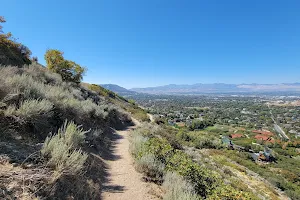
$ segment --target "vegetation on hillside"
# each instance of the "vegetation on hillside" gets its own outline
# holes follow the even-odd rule
[[[0,63],[4,65],[22,66],[22,65],[26,64],[30,64],[31,62],[30,55],[31,57],[31,52],[29,48],[23,44],[16,41],[16,40],[10,32],[6,33],[4,33],[2,28],[1,23],[5,23],[6,21],[4,17],[0,16]]]
[[[169,188],[165,197],[167,199],[200,199],[204,198],[211,199],[259,199],[252,191],[246,188],[237,187],[237,184],[229,179],[225,183],[222,177],[222,174],[194,161],[192,157],[181,148],[177,148],[180,146],[181,141],[176,139],[176,134],[169,133],[169,137],[173,137],[173,145],[166,138],[166,132],[171,132],[166,128],[155,125],[144,124],[143,126],[133,132],[131,140],[131,152],[136,160],[136,166],[139,171],[143,172],[148,179]],[[177,182],[177,186],[173,185],[172,187],[170,184],[170,178]],[[185,190],[182,188],[189,188]],[[171,176],[170,173],[174,173]]]
[[[0,151],[9,157],[5,160],[19,166],[33,165],[37,168],[44,167],[49,170],[49,176],[45,177],[45,181],[30,183],[46,189],[28,192],[40,196],[49,195],[54,198],[61,198],[67,194],[75,198],[80,199],[87,197],[91,199],[99,197],[101,190],[97,191],[101,184],[100,177],[94,177],[85,171],[94,165],[90,162],[95,162],[90,152],[94,149],[101,149],[100,146],[104,144],[108,148],[110,144],[107,135],[111,131],[110,127],[120,128],[131,122],[129,115],[121,108],[98,94],[76,83],[63,81],[61,76],[46,69],[37,64],[32,64],[21,68],[8,66],[0,66],[0,103],[1,133],[0,135],[3,146]],[[69,185],[66,186],[68,190],[62,193],[58,190],[52,191],[49,189],[65,184]],[[10,147],[21,144],[19,150],[10,151]],[[16,188],[11,195],[18,196],[20,191]],[[86,191],[77,192],[78,188],[85,188]],[[44,143],[42,147],[34,145],[41,142]],[[4,179],[2,187],[6,188]],[[100,171],[104,169],[98,166]],[[24,178],[30,178],[29,175]],[[91,185],[95,186],[94,190]]]
[[[149,122],[150,120],[148,116],[146,111],[138,106],[134,101],[125,99],[125,98],[117,94],[98,85],[94,84],[84,84],[85,86],[91,90],[96,92],[98,94],[107,98],[108,96],[110,102],[119,106],[129,113],[136,119],[140,120],[141,121]]]
[[[73,61],[67,60],[63,57],[63,52],[54,49],[50,49],[46,51],[45,55],[45,59],[47,64],[47,68],[51,71],[60,74],[64,82],[65,81],[71,81],[77,83],[79,83],[82,79],[82,77],[86,69]]]

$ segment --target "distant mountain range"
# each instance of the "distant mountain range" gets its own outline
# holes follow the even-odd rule
[[[137,92],[128,90],[127,89],[115,84],[101,84],[101,86],[118,94],[122,96],[128,96],[137,94]]]
[[[271,84],[228,84],[220,83],[206,84],[196,83],[198,84],[186,85],[188,84],[181,85],[173,84],[162,86],[155,87],[139,88],[133,88],[129,91],[134,91],[139,93],[160,94],[192,94],[215,93],[231,93],[266,92],[300,92],[300,83],[293,83]]]

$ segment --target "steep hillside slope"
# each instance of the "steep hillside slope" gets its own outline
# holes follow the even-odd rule
[[[30,199],[35,197],[42,198],[47,197],[51,199],[100,199],[101,189],[106,180],[107,175],[105,163],[101,160],[110,157],[113,138],[111,136],[114,129],[121,129],[133,123],[126,109],[138,113],[143,111],[125,99],[112,92],[99,87],[101,91],[96,91],[90,84],[77,84],[70,82],[64,82],[59,74],[52,73],[39,65],[34,64],[20,68],[0,66],[0,136],[1,140],[0,151],[0,178],[1,198],[16,199],[26,198]]]

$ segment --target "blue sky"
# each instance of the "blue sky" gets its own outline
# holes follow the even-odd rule
[[[1,0],[0,14],[6,18],[7,22],[4,26],[4,32],[11,31],[20,41],[29,47],[42,64],[44,64],[43,56],[47,48],[55,48],[63,51],[66,59],[70,59],[88,68],[84,81],[92,83],[115,83],[127,88],[164,85],[172,83],[181,84],[206,83],[269,83],[300,82],[300,0],[280,0],[253,0],[249,1],[231,0],[128,0],[61,1],[55,0],[50,1],[30,0],[26,1],[12,0]]]

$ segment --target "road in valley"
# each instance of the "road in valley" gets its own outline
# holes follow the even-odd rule
[[[273,119],[274,124],[274,128],[281,138],[283,137],[284,138],[288,140],[289,140],[289,138],[279,125],[277,123],[274,118],[274,116],[272,112],[268,103],[267,103],[271,117],[272,121]]]

